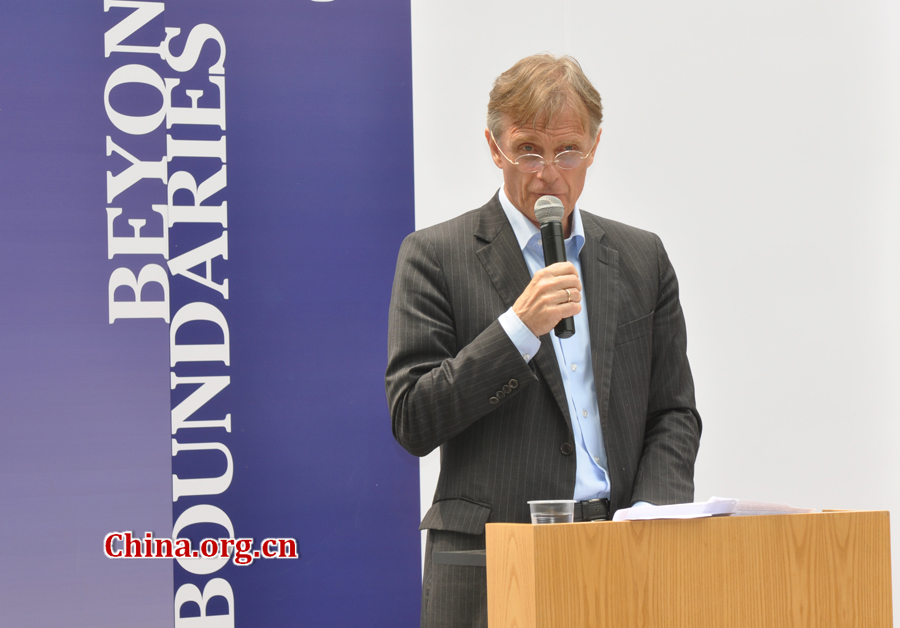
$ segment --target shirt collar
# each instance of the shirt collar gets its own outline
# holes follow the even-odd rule
[[[499,191],[499,200],[513,230],[520,248],[523,252],[529,244],[537,244],[540,240],[540,230],[519,211],[511,202],[505,194],[505,190],[501,187]],[[576,256],[580,255],[584,242],[584,231],[577,202],[572,215],[572,229],[570,237],[566,239],[567,248],[574,242]]]

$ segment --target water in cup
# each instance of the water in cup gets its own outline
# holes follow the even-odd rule
[[[532,524],[538,524],[570,523],[574,521],[574,500],[537,500],[528,502],[531,510]]]
[[[569,523],[573,522],[573,514],[532,514],[532,524],[539,524]]]

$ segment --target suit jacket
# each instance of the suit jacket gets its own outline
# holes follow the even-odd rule
[[[400,251],[391,300],[386,388],[395,439],[412,454],[422,456],[441,447],[441,470],[433,504],[423,521],[421,528],[480,536],[488,521],[530,522],[527,500],[572,498],[577,467],[568,404],[550,335],[541,337],[541,349],[527,364],[496,319],[514,303],[531,278],[510,224],[496,196],[482,208],[406,237]],[[589,328],[575,333],[591,333],[592,361],[611,486],[612,511],[641,500],[662,505],[693,500],[693,471],[701,428],[686,351],[686,334],[675,274],[657,235],[581,211],[586,240],[581,253],[583,296],[588,308]]]

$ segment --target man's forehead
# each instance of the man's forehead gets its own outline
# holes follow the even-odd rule
[[[561,125],[551,123],[550,125],[519,125],[514,123],[507,128],[507,136],[510,141],[520,141],[529,140],[540,141],[545,139],[549,136],[557,136],[582,139],[587,136],[588,132],[581,123],[573,120],[573,123]]]
[[[508,122],[506,126],[507,136],[519,139],[539,139],[544,136],[551,135],[585,136],[589,134],[586,112],[570,105],[554,112],[546,112],[529,120]]]

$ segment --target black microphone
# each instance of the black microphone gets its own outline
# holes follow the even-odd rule
[[[563,204],[557,197],[546,195],[539,198],[536,203],[534,209],[535,216],[541,225],[542,246],[544,254],[545,267],[555,263],[567,261],[566,256],[562,220],[565,212]],[[555,332],[558,338],[570,338],[575,332],[574,317],[569,317],[561,320],[555,327]]]

